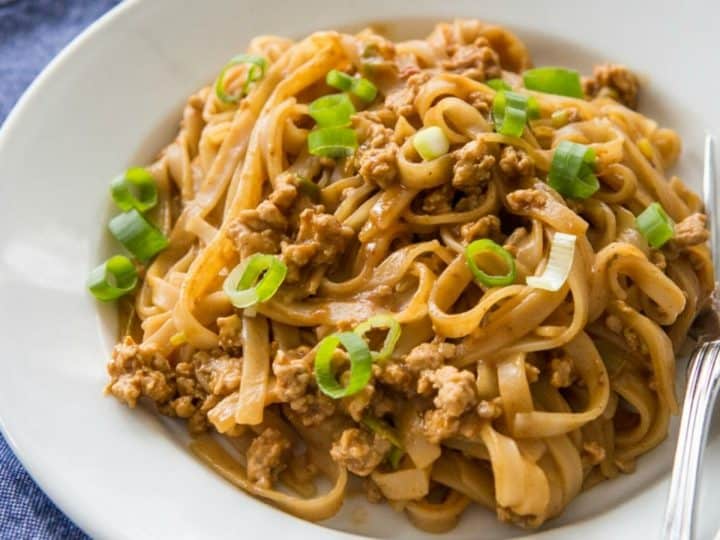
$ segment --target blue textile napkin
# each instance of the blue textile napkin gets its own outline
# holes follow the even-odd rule
[[[118,0],[0,0],[0,124],[2,124],[13,106],[22,93],[47,63],[73,38],[92,22],[120,1]],[[89,538],[60,512],[44,493],[40,490],[12,453],[4,440],[0,435],[0,539],[84,539]]]

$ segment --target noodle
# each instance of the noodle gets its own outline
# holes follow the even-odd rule
[[[661,443],[678,406],[675,391],[676,354],[714,286],[701,202],[678,178],[665,176],[681,152],[678,135],[633,110],[638,81],[622,66],[601,66],[585,83],[586,99],[522,90],[536,101],[539,112],[519,136],[497,133],[491,109],[496,90],[485,82],[500,78],[518,88],[522,71],[532,66],[526,46],[505,29],[470,20],[438,25],[428,39],[393,43],[369,30],[354,36],[322,31],[296,43],[272,36],[253,39],[248,51],[268,62],[262,78],[250,79],[249,65],[232,65],[222,81],[228,93],[248,92],[226,104],[210,86],[189,97],[178,136],[148,168],[158,185],[158,206],[147,216],[168,236],[169,246],[146,267],[120,343],[114,349],[108,392],[133,408],[141,397],[153,401],[161,414],[187,419],[194,454],[234,485],[299,517],[314,521],[330,518],[343,504],[349,473],[364,477],[369,497],[402,509],[416,526],[436,533],[453,528],[467,508],[476,504],[496,512],[499,519],[532,528],[559,514],[585,488],[634,469],[637,458]],[[356,393],[333,399],[316,379],[314,367],[321,339],[335,332],[345,332],[382,313],[402,329],[385,358],[374,362],[368,383]],[[331,92],[324,78],[333,69],[368,77],[379,91],[368,105],[355,98],[352,125],[360,146],[351,154],[337,160],[309,153],[311,101]],[[277,292],[243,309],[235,308],[222,286],[233,268],[257,253],[275,256],[287,270]],[[555,151],[566,140],[591,148],[600,189],[587,198],[564,198],[547,183]],[[510,255],[517,271],[504,286],[479,282],[465,255],[468,244],[490,238]],[[544,275],[556,232],[576,238],[566,280],[552,291],[530,287],[525,278]],[[635,227],[635,216],[657,201],[675,223],[675,238],[655,249]],[[430,158],[422,158],[413,137],[431,125],[445,133],[450,150]],[[342,386],[349,384],[348,354],[336,352],[330,361]],[[369,345],[382,344],[382,331],[374,327],[364,336]],[[331,482],[323,495],[315,482],[320,475]]]

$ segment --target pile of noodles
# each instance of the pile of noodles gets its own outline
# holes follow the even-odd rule
[[[143,345],[152,345],[173,362],[219,347],[216,320],[236,312],[222,290],[224,276],[241,261],[227,229],[242,210],[254,208],[290,174],[318,180],[326,210],[354,230],[353,249],[336,262],[333,273],[319,271],[314,295],[296,295],[289,284],[251,311],[236,311],[242,318],[243,363],[240,387],[207,414],[217,433],[196,438],[192,450],[231,483],[297,516],[318,521],[334,515],[343,503],[350,474],[331,460],[328,449],[350,419],[333,417],[312,429],[292,422],[273,401],[271,341],[280,348],[297,346],[300,335],[322,336],[360,322],[380,312],[392,314],[404,330],[392,358],[399,359],[420,343],[447,339],[458,347],[453,364],[476,375],[478,399],[502,403],[501,417],[483,420],[475,437],[429,443],[418,428],[422,416],[411,400],[397,405],[401,413],[391,420],[402,439],[408,457],[399,469],[377,469],[371,477],[389,503],[425,530],[448,530],[471,503],[478,503],[521,525],[535,526],[560,513],[582,489],[632,469],[636,458],[659,444],[667,434],[669,417],[679,409],[674,391],[675,357],[713,285],[708,248],[700,244],[660,264],[634,226],[634,216],[657,200],[676,223],[702,209],[699,200],[677,179],[665,175],[681,151],[678,135],[608,97],[586,100],[534,92],[542,114],[520,138],[497,134],[487,116],[469,103],[478,96],[491,100],[495,91],[483,83],[442,68],[448,42],[470,43],[482,35],[499,54],[505,79],[532,65],[524,45],[508,31],[471,20],[439,25],[428,39],[394,43],[397,60],[431,75],[412,102],[418,123],[442,126],[454,149],[471,140],[523,150],[534,163],[535,177],[518,186],[496,173],[476,206],[462,211],[425,215],[411,203],[426,190],[450,182],[451,168],[444,158],[420,161],[408,142],[420,126],[402,117],[394,124],[399,180],[385,188],[345,174],[344,159],[336,162],[308,155],[308,102],[329,90],[322,84],[329,70],[362,71],[363,51],[373,34],[316,33],[299,42],[265,36],[252,41],[248,51],[268,59],[267,73],[237,105],[222,104],[209,86],[189,98],[178,137],[149,168],[159,183],[160,203],[152,216],[169,237],[170,245],[147,269],[134,306]],[[515,253],[519,278],[511,285],[464,295],[473,282],[457,229],[486,215],[507,216],[507,194],[543,181],[550,166],[553,149],[563,139],[588,145],[596,151],[600,191],[577,205],[552,195],[544,207],[514,211],[528,228]],[[305,450],[314,466],[333,484],[325,494],[282,475],[278,487],[269,490],[249,481],[241,453],[253,436],[272,425]],[[575,258],[565,285],[557,293],[529,287],[523,279],[543,270],[554,231],[577,235]],[[533,378],[529,358],[542,351],[557,351],[572,358],[577,379],[561,392],[543,373]],[[553,111],[575,108],[579,119],[556,129],[550,120]],[[644,345],[634,348],[605,322],[611,316]],[[400,284],[404,292],[381,306],[372,292]],[[376,80],[381,95],[371,108],[382,108],[384,97],[404,80]],[[598,464],[582,458],[588,441],[603,452]],[[414,239],[398,248],[393,242],[400,235]],[[185,343],[173,345],[172,337],[181,333]]]

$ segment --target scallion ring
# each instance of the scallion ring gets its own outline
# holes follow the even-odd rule
[[[362,419],[362,423],[370,429],[370,430],[384,438],[396,447],[403,449],[403,445],[396,430],[385,421],[369,414],[365,414]]]
[[[399,467],[400,462],[406,452],[397,446],[393,446],[388,454],[388,460],[392,468],[395,470]]]
[[[297,182],[297,188],[300,193],[306,196],[316,203],[321,200],[321,188],[314,182],[304,177],[300,176]]]
[[[247,258],[232,270],[224,282],[223,290],[235,307],[241,309],[250,307],[268,300],[275,294],[285,279],[287,272],[287,266],[278,256],[258,253]]]
[[[117,255],[110,258],[102,264],[91,271],[88,278],[87,283],[88,288],[93,295],[98,299],[102,301],[109,301],[114,300],[132,291],[136,287],[138,276],[137,271],[134,265],[130,259],[122,255]]]
[[[134,209],[116,216],[110,220],[108,226],[111,233],[133,256],[141,261],[147,261],[167,247],[169,242],[166,236],[146,219],[138,210]]]
[[[528,119],[539,117],[539,108],[537,102],[534,98],[516,92],[508,91],[498,91],[493,100],[493,118],[497,132],[503,135],[517,137],[521,136],[527,123]]]
[[[558,232],[554,232],[547,264],[541,276],[527,276],[526,281],[527,285],[532,287],[550,291],[557,291],[565,284],[572,268],[574,258],[576,239],[575,235]]]
[[[489,79],[484,83],[491,88],[497,91],[506,90],[512,90],[512,87],[508,83],[503,80],[499,78]]]
[[[599,182],[593,171],[596,155],[594,150],[590,147],[563,139],[558,145],[555,150],[548,175],[548,184],[562,195],[566,197],[581,199],[587,198],[594,194],[599,188]]]
[[[116,177],[111,183],[111,195],[117,207],[124,211],[136,209],[140,212],[144,212],[154,207],[157,203],[157,196],[158,194],[156,180],[145,168],[139,167],[134,167],[129,169],[123,174]]]
[[[413,136],[412,143],[415,149],[422,158],[427,161],[433,160],[447,153],[450,145],[448,138],[440,127],[436,126],[431,126],[420,130]]]
[[[353,86],[355,78],[339,70],[333,69],[326,74],[326,83],[330,86],[344,92],[350,91]]]
[[[345,127],[324,127],[312,130],[308,136],[308,146],[310,154],[325,157],[336,159],[352,155],[358,146],[356,133],[353,129]]]
[[[658,202],[653,202],[642,212],[636,218],[635,223],[637,229],[648,242],[650,246],[656,249],[661,247],[674,236],[674,225],[672,220]]]
[[[320,127],[345,127],[350,125],[351,121],[351,117],[356,111],[349,97],[345,93],[327,95],[319,98],[310,103],[308,111],[310,115]]]
[[[382,347],[380,351],[370,351],[374,361],[383,361],[390,358],[401,335],[401,327],[398,321],[392,316],[381,314],[372,317],[355,327],[354,332],[364,338],[366,333],[373,329],[387,329],[387,333]]]
[[[466,261],[475,279],[483,285],[490,287],[503,286],[512,284],[515,280],[516,274],[516,266],[513,256],[505,249],[490,239],[484,238],[472,242],[466,248],[465,253]],[[508,268],[506,273],[497,275],[489,274],[478,267],[476,260],[477,256],[483,253],[488,253],[497,257]]]
[[[216,81],[215,88],[215,93],[218,99],[224,103],[229,104],[237,103],[242,97],[248,93],[249,85],[253,82],[260,80],[264,75],[267,68],[267,62],[265,58],[255,55],[242,54],[234,57],[223,67]],[[243,85],[242,92],[240,95],[231,95],[226,92],[225,87],[225,77],[228,70],[239,64],[250,64],[248,70],[247,77]]]
[[[524,84],[527,89],[547,93],[578,98],[584,98],[580,77],[577,71],[555,67],[542,67],[528,70],[523,73]]]
[[[360,78],[354,80],[351,91],[355,95],[366,103],[370,103],[376,98],[378,91],[376,86],[366,78]]]
[[[369,348],[363,339],[353,332],[344,332],[327,336],[319,343],[316,352],[314,364],[314,372],[316,381],[319,388],[325,395],[335,399],[343,398],[354,394],[362,390],[369,383],[372,373],[372,359]],[[343,387],[337,380],[333,372],[332,364],[335,351],[340,344],[344,347],[350,359],[350,372],[348,384]]]

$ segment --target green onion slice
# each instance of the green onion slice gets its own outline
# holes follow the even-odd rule
[[[674,225],[672,220],[658,202],[653,202],[642,212],[637,216],[635,222],[637,230],[645,237],[650,246],[657,249],[661,247],[674,236]]]
[[[134,167],[129,169],[123,174],[116,177],[111,183],[111,195],[117,207],[124,211],[136,209],[140,212],[144,212],[154,207],[157,203],[158,194],[156,182],[154,178],[145,168],[139,167]]]
[[[319,202],[321,199],[321,188],[314,182],[302,176],[300,176],[297,182],[297,188],[301,194],[305,195],[309,198],[314,202]]]
[[[485,84],[490,87],[497,91],[506,90],[512,90],[512,87],[508,83],[503,80],[499,78],[496,78],[485,81]]]
[[[372,82],[365,78],[357,78],[335,69],[332,69],[326,76],[326,82],[328,85],[344,92],[351,92],[362,100],[368,103],[373,101],[376,97],[378,92],[377,88]]]
[[[316,351],[314,366],[314,373],[319,389],[328,396],[335,399],[343,398],[354,394],[362,390],[369,383],[372,373],[372,359],[369,348],[363,339],[353,332],[344,332],[330,335],[324,338],[319,344]],[[350,377],[347,386],[341,386],[333,373],[332,362],[335,350],[339,345],[343,346],[347,352],[350,359]]]
[[[529,286],[550,291],[557,291],[563,286],[567,279],[571,270],[574,259],[576,236],[574,235],[556,232],[552,240],[548,262],[541,276],[528,276],[525,281]]]
[[[215,92],[218,99],[224,103],[229,104],[237,103],[241,98],[248,93],[249,85],[253,82],[260,80],[264,76],[267,66],[267,60],[261,56],[242,54],[234,57],[223,67],[217,79],[215,86]],[[226,93],[225,88],[225,77],[228,70],[233,67],[240,64],[250,64],[248,71],[247,78],[244,84],[240,95],[231,95]]]
[[[504,135],[520,137],[523,132],[528,119],[539,117],[539,106],[536,100],[532,97],[510,91],[498,91],[495,96],[493,102],[493,117],[497,132]]]
[[[465,253],[466,261],[475,279],[483,285],[490,287],[510,285],[515,281],[516,273],[516,268],[513,256],[505,249],[490,239],[484,238],[472,242],[466,248]],[[492,275],[487,273],[479,268],[475,259],[480,253],[489,253],[499,258],[507,268],[507,273],[499,275]]]
[[[420,130],[413,136],[412,143],[417,152],[424,160],[429,161],[437,158],[447,153],[449,149],[449,140],[441,128],[437,126],[431,126]]]
[[[383,420],[369,414],[365,414],[362,419],[362,423],[375,433],[384,438],[396,447],[402,449],[404,448],[399,435],[395,429]]]
[[[226,278],[223,287],[225,293],[236,308],[247,308],[268,300],[275,294],[285,279],[287,272],[287,266],[278,256],[258,253],[247,258],[234,268]]]
[[[525,71],[523,75],[524,84],[527,89],[553,94],[579,98],[584,97],[579,73],[577,71],[555,67],[541,67]]]
[[[368,104],[376,98],[378,91],[376,86],[366,78],[358,78],[360,79],[355,79],[352,88],[352,93]]]
[[[397,469],[403,456],[404,456],[405,452],[401,449],[394,445],[388,453],[388,459],[392,468]]]
[[[350,125],[351,121],[351,117],[356,111],[349,97],[344,93],[324,96],[313,101],[309,106],[309,114],[317,123],[321,127],[345,127]]]
[[[393,317],[389,315],[376,315],[357,326],[354,330],[355,333],[364,338],[365,334],[372,329],[384,328],[388,330],[382,347],[380,351],[371,351],[371,355],[374,361],[382,361],[390,358],[399,339],[401,334],[401,327],[398,321]]]
[[[351,76],[339,70],[334,69],[329,71],[326,77],[326,83],[330,86],[344,92],[350,91],[353,86],[355,79]]]
[[[584,145],[565,140],[559,143],[555,150],[548,175],[548,184],[562,195],[568,197],[582,199],[588,198],[599,189],[599,182],[593,171],[596,155],[593,149]]]
[[[130,292],[135,288],[138,278],[137,270],[130,259],[122,255],[117,255],[110,258],[102,264],[91,271],[87,281],[87,285],[91,293],[98,299],[102,301],[109,301],[114,300]]]
[[[168,240],[166,236],[146,219],[138,210],[134,209],[116,216],[110,220],[108,226],[111,233],[133,256],[141,261],[147,261],[168,246]]]
[[[310,154],[319,156],[332,158],[336,159],[352,155],[358,146],[356,133],[353,129],[345,127],[324,127],[312,130],[308,136],[308,146]]]

